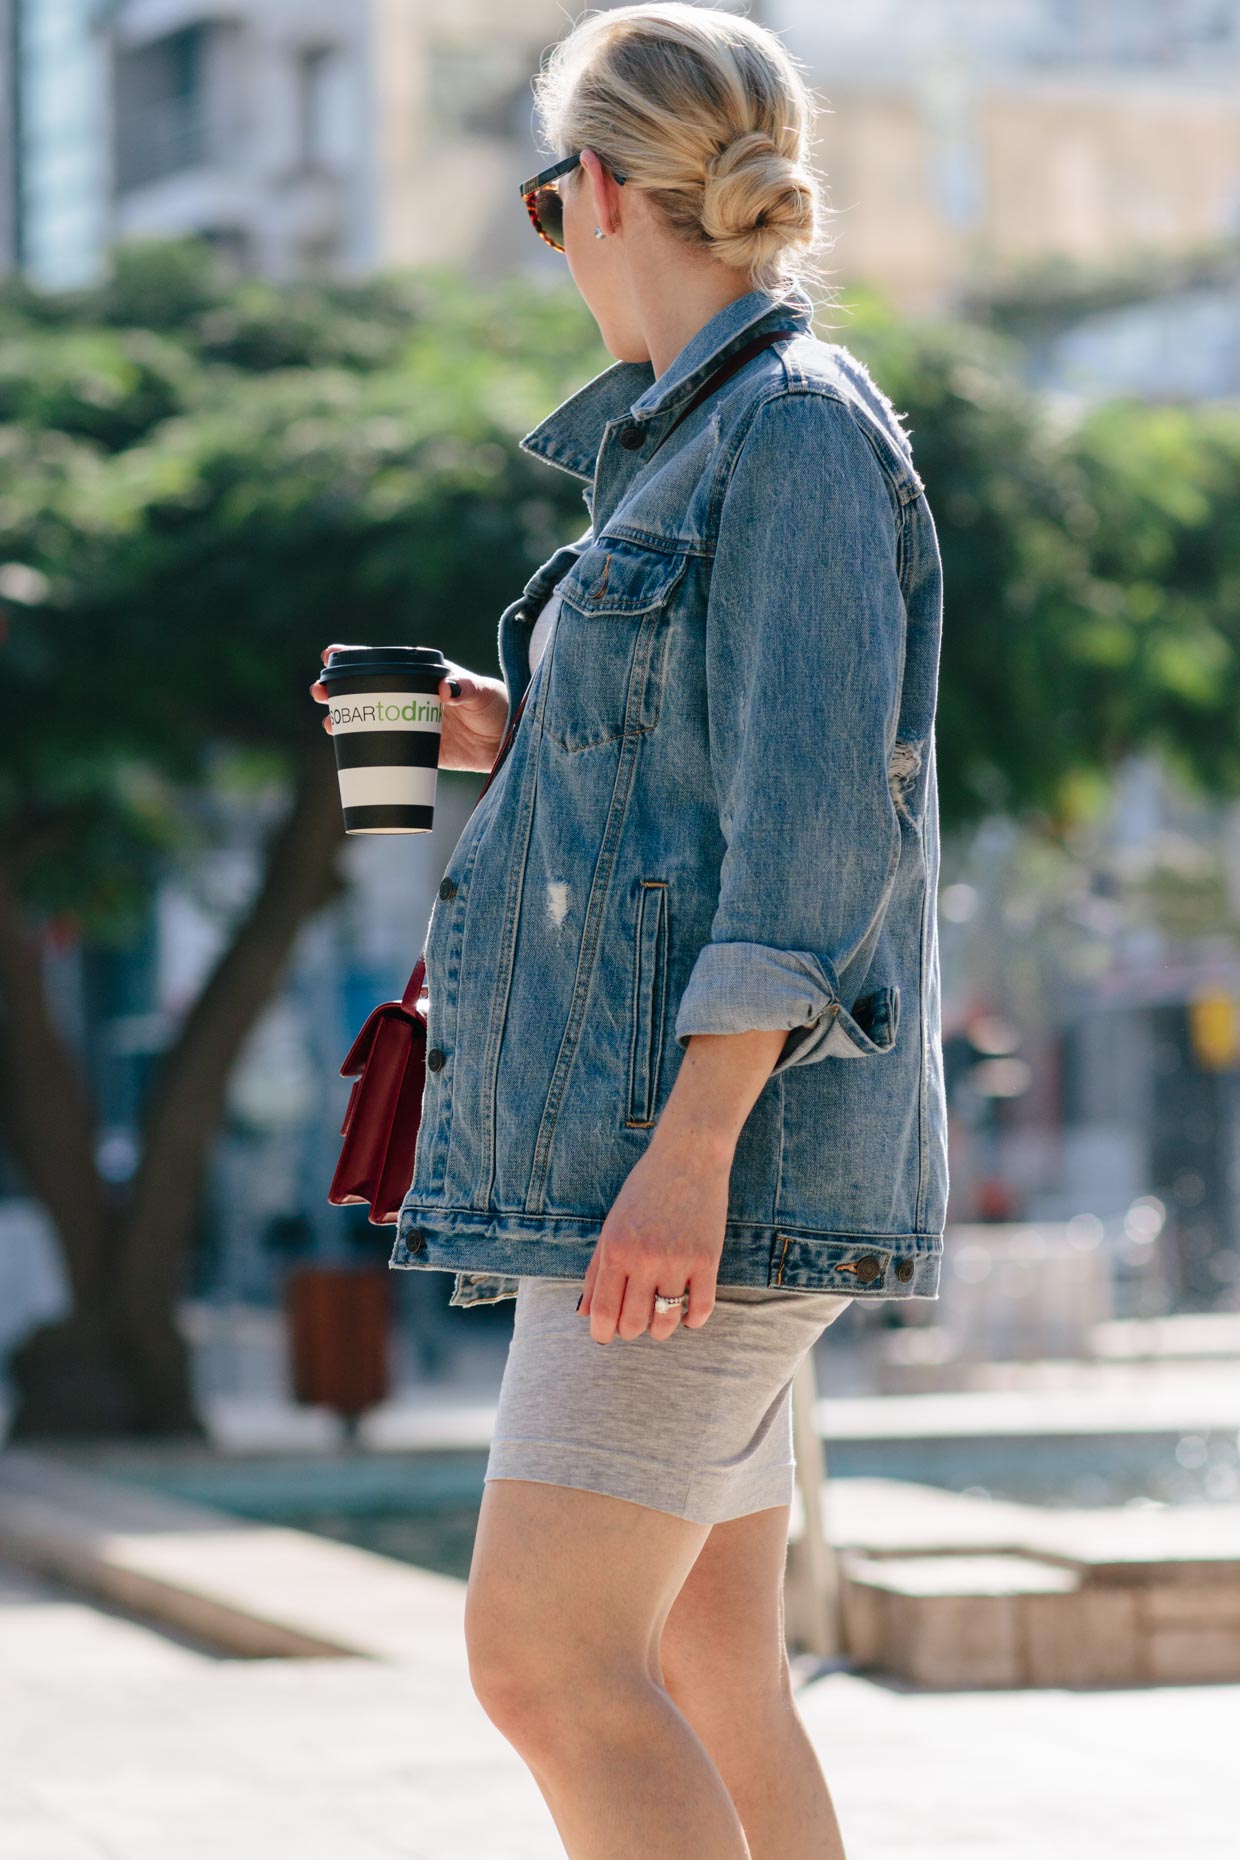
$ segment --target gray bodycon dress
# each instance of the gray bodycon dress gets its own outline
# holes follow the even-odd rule
[[[802,1356],[850,1302],[852,1295],[719,1286],[712,1315],[700,1329],[679,1328],[658,1342],[649,1334],[597,1344],[577,1307],[582,1281],[522,1276],[485,1478],[525,1479],[600,1492],[703,1523],[714,1523],[792,1501],[795,1469],[792,1430],[792,1379]],[[532,630],[531,674],[551,632],[558,603],[554,591]]]

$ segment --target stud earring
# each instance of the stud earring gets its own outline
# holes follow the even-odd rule
[[[596,226],[594,229],[594,234],[595,238],[600,239],[604,238],[606,236],[600,226]]]

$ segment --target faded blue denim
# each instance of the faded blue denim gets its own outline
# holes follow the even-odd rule
[[[941,563],[933,518],[899,418],[856,357],[812,334],[812,301],[795,285],[785,296],[754,290],[713,315],[656,382],[651,364],[618,362],[587,383],[521,441],[522,449],[581,480],[592,526],[542,565],[499,619],[499,652],[511,717],[528,683],[531,692],[508,756],[457,840],[426,935],[428,1069],[413,1180],[402,1205],[390,1266],[455,1270],[454,1304],[509,1297],[520,1274],[583,1277],[610,1208],[649,1141],[691,1034],[786,1028],[789,1034],[736,1145],[718,1283],[826,1290],[873,1298],[938,1297],[948,1179],[936,909],[939,839],[934,729],[942,615]],[[650,454],[709,369],[762,329],[778,324],[799,334],[749,360]],[[563,600],[549,646],[529,679],[531,623],[557,583]]]

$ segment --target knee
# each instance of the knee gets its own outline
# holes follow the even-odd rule
[[[661,1650],[664,1685],[679,1708],[696,1726],[745,1727],[780,1718],[796,1706],[786,1647],[780,1642],[772,1646],[739,1649],[720,1646],[686,1648],[675,1643]]]
[[[511,1742],[523,1748],[554,1738],[584,1680],[568,1651],[510,1592],[505,1599],[471,1587],[466,1604],[465,1639],[471,1688],[489,1718]]]
[[[541,1673],[515,1655],[511,1648],[482,1655],[476,1648],[469,1655],[469,1671],[472,1690],[490,1721],[514,1746],[524,1750],[554,1740],[557,1713],[564,1711],[564,1692],[551,1673]]]
[[[602,1727],[624,1719],[626,1703],[657,1684],[654,1674],[634,1668],[608,1640],[595,1641],[579,1622],[570,1634],[563,1620],[548,1621],[508,1591],[502,1599],[479,1587],[467,1596],[465,1635],[471,1687],[489,1719],[515,1747],[528,1755],[570,1753],[578,1740],[597,1740]]]

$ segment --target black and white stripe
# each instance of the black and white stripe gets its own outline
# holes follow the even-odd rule
[[[437,726],[388,729],[333,729],[345,832],[394,832],[429,831],[433,824],[441,733]]]

